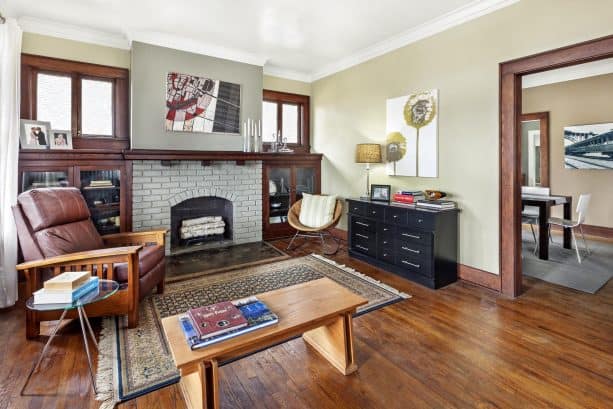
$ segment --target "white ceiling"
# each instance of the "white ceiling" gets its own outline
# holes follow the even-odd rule
[[[129,41],[136,40],[265,66],[265,72],[289,78],[308,80],[317,79],[511,4],[520,0],[377,0],[315,0],[305,1],[269,0],[191,0],[1,0],[0,9],[8,16],[18,18],[24,30],[107,45],[129,47]]]

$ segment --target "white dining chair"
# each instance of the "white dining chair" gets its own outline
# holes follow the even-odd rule
[[[563,228],[570,228],[573,241],[579,263],[583,262],[582,261],[576,238],[575,229],[578,228],[581,234],[585,249],[586,255],[591,254],[586,240],[584,234],[582,226],[584,224],[591,196],[591,194],[581,194],[576,208],[576,212],[578,216],[577,221],[553,217],[548,220],[550,231],[552,225],[560,226]]]
[[[522,211],[522,224],[529,224],[530,226],[533,237],[535,243],[534,254],[538,253],[538,241],[535,230],[535,226],[538,226],[539,222],[539,208],[535,206],[525,206]],[[546,187],[522,186],[521,193],[531,195],[550,196],[550,188]]]

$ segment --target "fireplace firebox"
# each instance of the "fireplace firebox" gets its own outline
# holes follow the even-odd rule
[[[205,196],[185,200],[171,207],[171,229],[170,233],[171,253],[193,249],[199,249],[204,243],[211,242],[217,243],[233,239],[233,206],[230,200],[214,196]]]

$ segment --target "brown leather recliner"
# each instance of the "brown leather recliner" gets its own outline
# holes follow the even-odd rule
[[[89,209],[79,190],[75,188],[47,188],[31,190],[20,194],[13,211],[24,262],[16,267],[26,275],[28,297],[43,285],[45,279],[69,270],[82,271],[87,270],[101,278],[112,279],[122,284],[118,292],[106,300],[87,306],[86,311],[89,316],[115,315],[128,315],[128,326],[132,328],[138,326],[138,312],[139,300],[149,293],[156,286],[159,293],[163,292],[165,271],[165,230],[115,234],[100,236],[91,219]],[[26,315],[26,337],[31,338],[39,334],[40,322],[59,318],[59,312],[35,312],[27,310]]]

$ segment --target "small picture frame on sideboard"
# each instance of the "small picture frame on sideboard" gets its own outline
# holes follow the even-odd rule
[[[389,202],[391,195],[391,185],[384,185],[372,184],[370,192],[370,201],[376,201]]]

